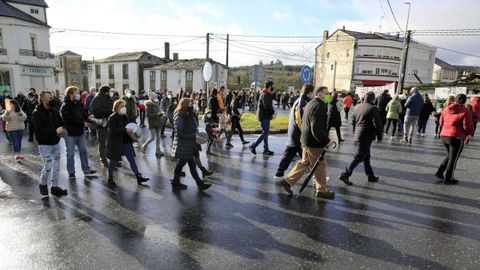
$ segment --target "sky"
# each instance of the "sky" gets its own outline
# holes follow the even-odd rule
[[[168,0],[47,0],[49,7],[47,11],[48,21],[51,27],[51,50],[55,53],[68,50],[81,54],[85,60],[100,59],[120,52],[147,51],[160,57],[164,56],[164,42],[170,42],[170,58],[175,51],[181,59],[206,58],[206,33],[213,33],[210,44],[210,58],[223,64],[226,60],[226,34],[230,34],[229,66],[235,66],[256,64],[260,61],[266,63],[279,59],[285,64],[314,64],[315,47],[319,45],[324,30],[332,32],[343,26],[348,30],[367,32],[400,32],[399,28],[395,22],[386,0],[297,0],[293,1],[279,0],[208,1]],[[457,29],[480,28],[480,18],[476,7],[478,2],[474,0],[410,0],[411,8],[409,30]],[[480,65],[480,35],[474,36],[413,36],[415,40],[477,56],[469,56],[455,53],[442,49],[437,50],[438,57],[452,64],[469,65]],[[389,0],[402,31],[404,31],[407,19],[408,5],[399,0]],[[96,33],[94,31],[129,33],[120,35],[116,34]],[[283,38],[286,36],[309,36],[314,38]],[[75,32],[63,29],[89,30],[94,32]],[[274,38],[267,38],[262,36],[277,36]]]

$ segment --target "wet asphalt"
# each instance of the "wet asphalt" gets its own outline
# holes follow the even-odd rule
[[[63,198],[43,197],[38,192],[39,175],[42,163],[35,144],[24,141],[25,162],[15,163],[10,148],[2,135],[0,144],[0,269],[480,269],[480,139],[476,138],[464,151],[457,166],[456,177],[461,183],[455,186],[444,185],[433,175],[445,151],[432,134],[432,120],[426,138],[415,138],[412,145],[401,144],[398,137],[372,146],[372,167],[381,180],[377,183],[368,183],[361,164],[351,178],[353,186],[346,186],[336,178],[352,159],[355,149],[350,128],[344,123],[342,129],[346,142],[327,154],[329,188],[337,193],[334,200],[316,199],[311,185],[298,197],[299,185],[295,186],[296,196],[290,197],[275,185],[273,177],[286,142],[286,135],[271,135],[270,142],[274,157],[253,156],[235,135],[234,149],[226,150],[223,141],[213,147],[214,155],[207,158],[204,152],[200,155],[204,165],[216,172],[209,180],[214,186],[205,192],[199,192],[186,166],[183,182],[189,186],[185,191],[172,191],[170,184],[175,162],[170,156],[156,158],[151,143],[146,156],[137,150],[137,163],[142,173],[152,179],[144,185],[138,186],[125,160],[115,174],[119,187],[111,189],[106,186],[106,170],[100,167],[94,138],[88,137],[90,164],[99,171],[95,177],[84,177],[80,169],[80,157],[76,156],[77,180],[68,180],[64,144],[62,140],[61,184],[70,193]],[[168,135],[161,143],[163,152],[170,153],[170,139]],[[248,135],[251,142],[257,135]]]

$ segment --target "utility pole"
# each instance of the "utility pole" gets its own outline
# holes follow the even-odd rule
[[[226,43],[226,65],[228,69],[229,66],[229,34],[227,34]]]
[[[208,62],[210,57],[209,56],[210,40],[210,33],[207,33],[206,36],[206,59]]]
[[[402,65],[400,73],[399,84],[398,82],[397,92],[398,94],[402,94],[405,79],[406,67],[407,69],[408,55],[409,47],[411,39],[411,32],[412,31],[408,30],[404,45],[404,49],[402,59]]]

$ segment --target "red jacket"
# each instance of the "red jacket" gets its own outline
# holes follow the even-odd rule
[[[477,122],[480,122],[480,97],[476,96],[474,96],[473,98],[472,96],[471,102],[473,109],[476,112],[477,116]]]
[[[349,95],[347,95],[343,100],[343,106],[346,108],[350,108],[352,106],[353,100],[351,96]]]
[[[442,128],[441,136],[450,137],[456,137],[465,140],[467,136],[473,134],[473,126],[472,113],[463,105],[457,103],[453,103],[443,110],[440,119],[440,124]]]

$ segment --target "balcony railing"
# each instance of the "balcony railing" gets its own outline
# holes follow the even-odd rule
[[[0,49],[0,55],[7,55],[7,49],[1,48]]]
[[[51,53],[46,52],[36,51],[24,49],[20,49],[18,53],[22,56],[32,56],[36,57],[40,59],[55,59],[55,55]]]

